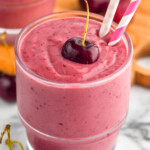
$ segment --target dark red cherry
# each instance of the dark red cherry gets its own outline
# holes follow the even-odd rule
[[[5,100],[8,101],[15,101],[16,99],[16,77],[14,76],[12,76],[0,73],[0,97]]]
[[[88,4],[89,4],[89,8],[90,12],[98,13],[102,12],[103,14],[105,12],[108,6],[110,0],[87,0]],[[83,8],[86,9],[86,6],[84,0],[79,0],[80,3]]]
[[[62,56],[67,59],[71,61],[83,64],[90,64],[95,63],[99,56],[99,48],[95,44],[91,42],[86,40],[85,42],[85,46],[83,46],[81,45],[82,41],[82,38],[76,37],[74,38],[72,38],[66,41],[62,49]]]

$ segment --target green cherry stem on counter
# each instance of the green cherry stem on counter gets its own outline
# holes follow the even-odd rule
[[[24,149],[21,143],[17,141],[10,141],[11,145],[16,144],[18,144],[21,148],[21,150],[25,150]],[[9,142],[8,138],[5,142],[7,146],[8,145],[9,148]]]
[[[85,3],[87,8],[87,14],[86,25],[84,34],[82,42],[82,44],[80,45],[85,46],[85,40],[87,32],[89,20],[89,6],[87,0],[84,0]]]
[[[11,125],[7,124],[4,130],[1,134],[0,141],[0,145],[2,142],[2,140],[5,133],[7,132],[8,138],[8,146],[10,150],[13,150],[11,143],[10,132],[10,126]]]
[[[5,143],[6,143],[6,144],[9,148],[9,150],[13,150],[12,144],[13,145],[14,144],[18,144],[21,148],[21,150],[25,150],[24,149],[21,143],[17,141],[11,141],[10,134],[10,127],[11,127],[8,123],[5,127],[4,131],[1,133],[0,142],[1,145],[3,137],[4,136],[7,131],[7,133],[8,139],[7,139]]]

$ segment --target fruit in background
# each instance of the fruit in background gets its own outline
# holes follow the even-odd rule
[[[16,74],[15,69],[15,59],[14,50],[14,46],[9,46],[9,49],[7,49],[4,45],[0,45],[0,72],[10,75],[14,75],[13,76]]]
[[[109,1],[110,0],[87,0],[88,4],[89,4],[89,8],[90,12],[98,13],[102,13],[106,11]],[[81,4],[81,5],[85,10],[86,8],[84,1],[85,0],[79,0]]]
[[[1,98],[7,101],[15,101],[16,99],[16,80],[15,73],[16,75],[15,70],[15,62],[14,47],[12,46],[8,46],[4,39],[2,37],[3,35],[0,37],[2,42],[3,42],[0,46],[0,98]]]
[[[12,101],[16,100],[16,78],[17,77],[8,75],[1,73],[0,74],[0,97],[5,100],[8,101]]]
[[[90,11],[96,13],[105,14],[106,11],[109,3],[111,1],[109,0],[87,0],[89,4]],[[114,18],[114,21],[118,23],[120,22],[120,20],[122,17],[127,7],[130,2],[130,0],[120,0],[120,2]],[[81,5],[83,8],[84,9],[86,8],[84,2],[84,0],[79,0]]]

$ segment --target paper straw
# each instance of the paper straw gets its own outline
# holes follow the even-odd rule
[[[127,27],[135,12],[137,8],[140,3],[141,0],[132,0],[129,5],[124,14],[116,30],[110,40],[108,44],[110,46],[112,46],[119,42],[119,41],[121,38],[121,37],[125,31]]]
[[[118,5],[120,1],[121,0],[110,0],[110,2],[106,12],[106,14],[103,21],[101,28],[99,32],[99,35],[101,38],[108,34],[109,31],[111,27],[112,22],[116,12]]]

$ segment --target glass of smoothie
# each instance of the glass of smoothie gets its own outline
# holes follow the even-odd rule
[[[10,35],[8,41],[11,43],[15,42],[14,41],[15,35],[19,33],[20,30],[19,29],[24,27],[32,21],[40,17],[47,15],[53,11],[55,0],[0,0],[0,33],[6,32]]]
[[[21,120],[27,131],[27,143],[30,150],[111,150],[114,148],[119,130],[123,124],[126,118],[128,109],[131,71],[132,51],[132,44],[127,34],[125,33],[119,43],[110,48],[107,44],[115,29],[116,25],[113,22],[110,33],[105,38],[101,39],[98,34],[104,17],[90,13],[90,18],[86,40],[93,42],[99,49],[98,59],[94,63],[88,64],[84,64],[72,61],[67,59],[62,56],[62,48],[68,39],[76,37],[82,38],[84,32],[87,13],[78,11],[72,11],[70,12],[63,12],[57,13],[44,17],[33,22],[24,28],[20,34],[15,47],[16,62],[17,90],[17,97],[18,113]]]

